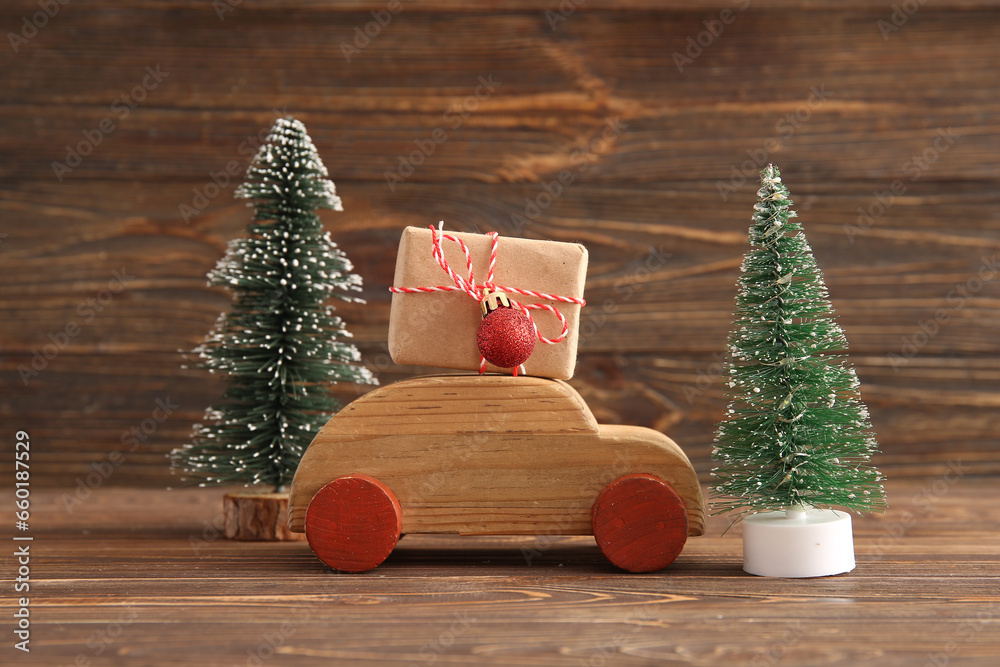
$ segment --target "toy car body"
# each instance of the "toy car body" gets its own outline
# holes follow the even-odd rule
[[[304,532],[318,557],[336,570],[363,571],[377,565],[390,553],[401,533],[595,535],[604,554],[617,565],[631,571],[652,571],[674,560],[688,537],[703,534],[706,513],[697,477],[682,449],[662,433],[639,426],[599,425],[580,395],[563,381],[532,377],[458,375],[418,377],[376,389],[346,406],[322,428],[304,454],[291,487],[288,524],[291,531]]]

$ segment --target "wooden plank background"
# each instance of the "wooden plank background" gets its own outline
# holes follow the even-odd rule
[[[223,385],[195,371],[181,370],[178,351],[198,344],[230,297],[205,286],[204,277],[251,215],[231,194],[242,174],[217,188],[212,179],[232,164],[242,173],[252,145],[280,110],[304,120],[344,200],[346,212],[323,217],[364,278],[366,306],[341,308],[367,363],[387,382],[429,370],[397,367],[388,360],[385,344],[394,250],[402,227],[446,221],[449,228],[584,242],[592,255],[576,385],[602,421],[660,427],[686,449],[703,479],[708,479],[713,428],[724,408],[719,370],[761,155],[781,166],[845,327],[884,452],[877,462],[891,476],[929,475],[960,459],[974,473],[1000,473],[1000,341],[1000,284],[992,267],[1000,244],[1000,79],[1000,17],[996,2],[928,3],[883,36],[878,21],[893,21],[891,2],[752,2],[619,2],[556,3],[408,3],[348,62],[342,51],[388,2],[272,1],[240,4],[219,16],[210,2],[65,3],[29,40],[0,48],[0,407],[5,433],[26,428],[35,444],[35,483],[74,486],[103,461],[124,459],[107,483],[157,486],[171,483],[165,453],[181,443]],[[385,178],[437,129],[448,135],[404,182],[388,186]],[[36,1],[0,5],[0,27],[16,34],[38,10]],[[88,154],[67,174],[52,168],[80,143]],[[703,50],[679,71],[672,54],[689,48],[689,37]],[[565,169],[573,182],[550,200],[545,189]],[[23,382],[18,370],[48,350],[39,373]],[[940,310],[949,319],[929,336],[921,332]],[[713,38],[705,24],[721,17],[731,21]],[[126,436],[145,427],[136,448]],[[874,216],[858,228],[859,208]],[[201,209],[186,222],[182,205]],[[360,391],[344,386],[344,401]]]

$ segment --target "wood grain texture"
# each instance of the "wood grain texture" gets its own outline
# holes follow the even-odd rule
[[[708,480],[713,429],[725,407],[718,370],[753,201],[755,158],[763,151],[781,167],[847,333],[884,454],[876,461],[889,476],[931,475],[957,460],[981,473],[999,474],[1000,281],[988,276],[1000,245],[1000,98],[995,67],[1000,21],[996,2],[928,2],[885,38],[876,23],[891,17],[892,3],[753,2],[681,72],[673,60],[728,3],[587,0],[554,29],[544,13],[559,7],[510,0],[496,13],[453,0],[406,4],[404,10],[349,64],[341,49],[386,3],[272,0],[241,4],[221,20],[209,3],[131,0],[119,3],[68,4],[17,52],[0,51],[0,241],[0,411],[4,424],[27,429],[38,442],[37,484],[90,490],[87,477],[122,457],[100,484],[169,485],[166,457],[223,389],[218,379],[181,368],[180,350],[195,346],[230,300],[227,294],[205,287],[204,276],[248,222],[249,210],[230,195],[274,109],[292,111],[306,123],[344,199],[346,212],[323,217],[365,279],[368,305],[339,308],[369,364],[385,383],[429,371],[390,364],[385,346],[395,244],[403,227],[445,220],[451,229],[581,242],[591,253],[576,375],[572,382],[602,422],[661,428],[682,445],[702,479]],[[60,182],[52,168],[106,119],[115,126]],[[403,183],[385,183],[438,128],[448,135]],[[30,0],[0,5],[0,24],[14,30],[39,7]],[[157,64],[166,75],[133,110],[123,101]],[[554,198],[549,192],[564,170],[574,179]],[[501,84],[476,100],[480,76]],[[950,128],[956,139],[938,152],[933,142]],[[23,382],[18,368],[42,368]],[[345,403],[362,390],[344,386]],[[186,220],[181,204],[199,209]]]
[[[688,522],[684,503],[670,485],[657,476],[645,473],[626,474],[607,485],[595,501],[592,510],[593,535],[598,546],[609,561],[629,572],[655,572],[672,563],[681,552],[688,536]]]
[[[345,407],[321,429],[303,456],[292,484],[289,505],[289,527],[294,531],[304,531],[309,503],[328,482],[349,474],[372,476],[394,493],[402,509],[402,533],[420,533],[586,535],[592,532],[591,510],[603,487],[626,474],[651,473],[668,482],[682,499],[688,516],[688,534],[701,535],[705,524],[705,507],[696,475],[682,449],[660,432],[628,425],[599,425],[577,392],[563,381],[523,376],[455,375],[414,378],[376,389]]]
[[[319,559],[336,571],[358,573],[377,567],[388,557],[399,540],[402,521],[402,510],[399,502],[392,490],[377,479],[366,475],[344,475],[327,483],[314,495],[308,506],[305,522],[305,531],[310,547]]]
[[[229,492],[224,497],[224,534],[227,539],[243,541],[266,541],[299,540],[304,539],[301,534],[290,532],[287,527],[288,493],[279,493]]]
[[[995,480],[956,471],[949,475],[888,482],[891,509],[886,515],[861,518],[854,522],[858,569],[846,575],[815,580],[764,579],[743,573],[739,526],[720,536],[727,523],[721,516],[710,519],[706,536],[689,539],[683,553],[663,574],[625,574],[606,561],[590,537],[513,538],[407,535],[379,568],[363,575],[335,575],[301,543],[238,543],[219,538],[221,490],[162,491],[103,487],[68,514],[58,490],[33,495],[32,626],[31,663],[71,665],[79,654],[92,663],[230,666],[274,652],[265,665],[369,665],[432,664],[562,667],[597,664],[634,666],[669,663],[694,666],[764,664],[803,666],[884,667],[923,665],[950,648],[949,664],[987,666],[1000,654],[1000,537],[1000,497]],[[0,597],[0,613],[11,619],[13,596]],[[4,578],[13,572],[12,555],[4,553]]]

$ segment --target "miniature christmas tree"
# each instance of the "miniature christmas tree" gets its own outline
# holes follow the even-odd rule
[[[195,425],[192,443],[171,453],[174,465],[182,469],[187,480],[203,486],[216,483],[267,484],[279,490],[290,483],[303,452],[321,426],[341,407],[331,390],[335,383],[378,384],[369,370],[359,364],[359,351],[343,340],[351,336],[329,300],[362,301],[350,293],[361,291],[361,278],[353,273],[350,261],[325,232],[316,211],[321,208],[342,210],[341,202],[314,145],[301,121],[279,118],[247,171],[246,182],[234,193],[256,209],[246,237],[231,241],[225,256],[208,276],[210,285],[226,287],[235,294],[231,312],[222,314],[206,340],[193,351],[199,356],[198,367],[229,375],[230,383],[219,405],[206,410],[206,423]]]
[[[847,340],[836,320],[821,273],[794,211],[778,169],[770,164],[761,173],[761,184],[749,234],[750,249],[745,256],[738,285],[733,329],[729,338],[729,405],[727,418],[719,424],[714,455],[717,461],[715,494],[722,496],[713,503],[715,513],[738,512],[737,520],[750,511],[842,507],[859,511],[884,511],[885,499],[879,471],[868,463],[878,450],[866,407],[860,399],[858,377],[846,356]]]

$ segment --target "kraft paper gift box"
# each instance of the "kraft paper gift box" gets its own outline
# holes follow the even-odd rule
[[[388,339],[390,354],[395,363],[474,371],[479,371],[481,358],[475,337],[483,315],[479,302],[463,291],[420,293],[394,293],[392,297]],[[493,284],[579,299],[583,298],[588,256],[586,248],[579,244],[499,236]],[[508,292],[510,298],[523,304],[544,303],[557,307],[567,320],[568,330],[562,342],[549,344],[536,340],[534,351],[523,365],[525,374],[560,379],[572,378],[576,360],[581,306]],[[452,278],[444,271],[432,254],[434,231],[408,226],[401,237],[394,278],[394,288],[409,288],[454,285]],[[444,231],[445,234],[461,239],[469,249],[476,285],[487,281],[492,242],[491,235]],[[442,237],[441,244],[447,263],[460,277],[467,278],[467,260],[458,243]],[[542,336],[553,339],[562,331],[562,325],[553,313],[542,309],[530,310]],[[511,373],[512,369],[502,369],[487,363],[487,372]]]

